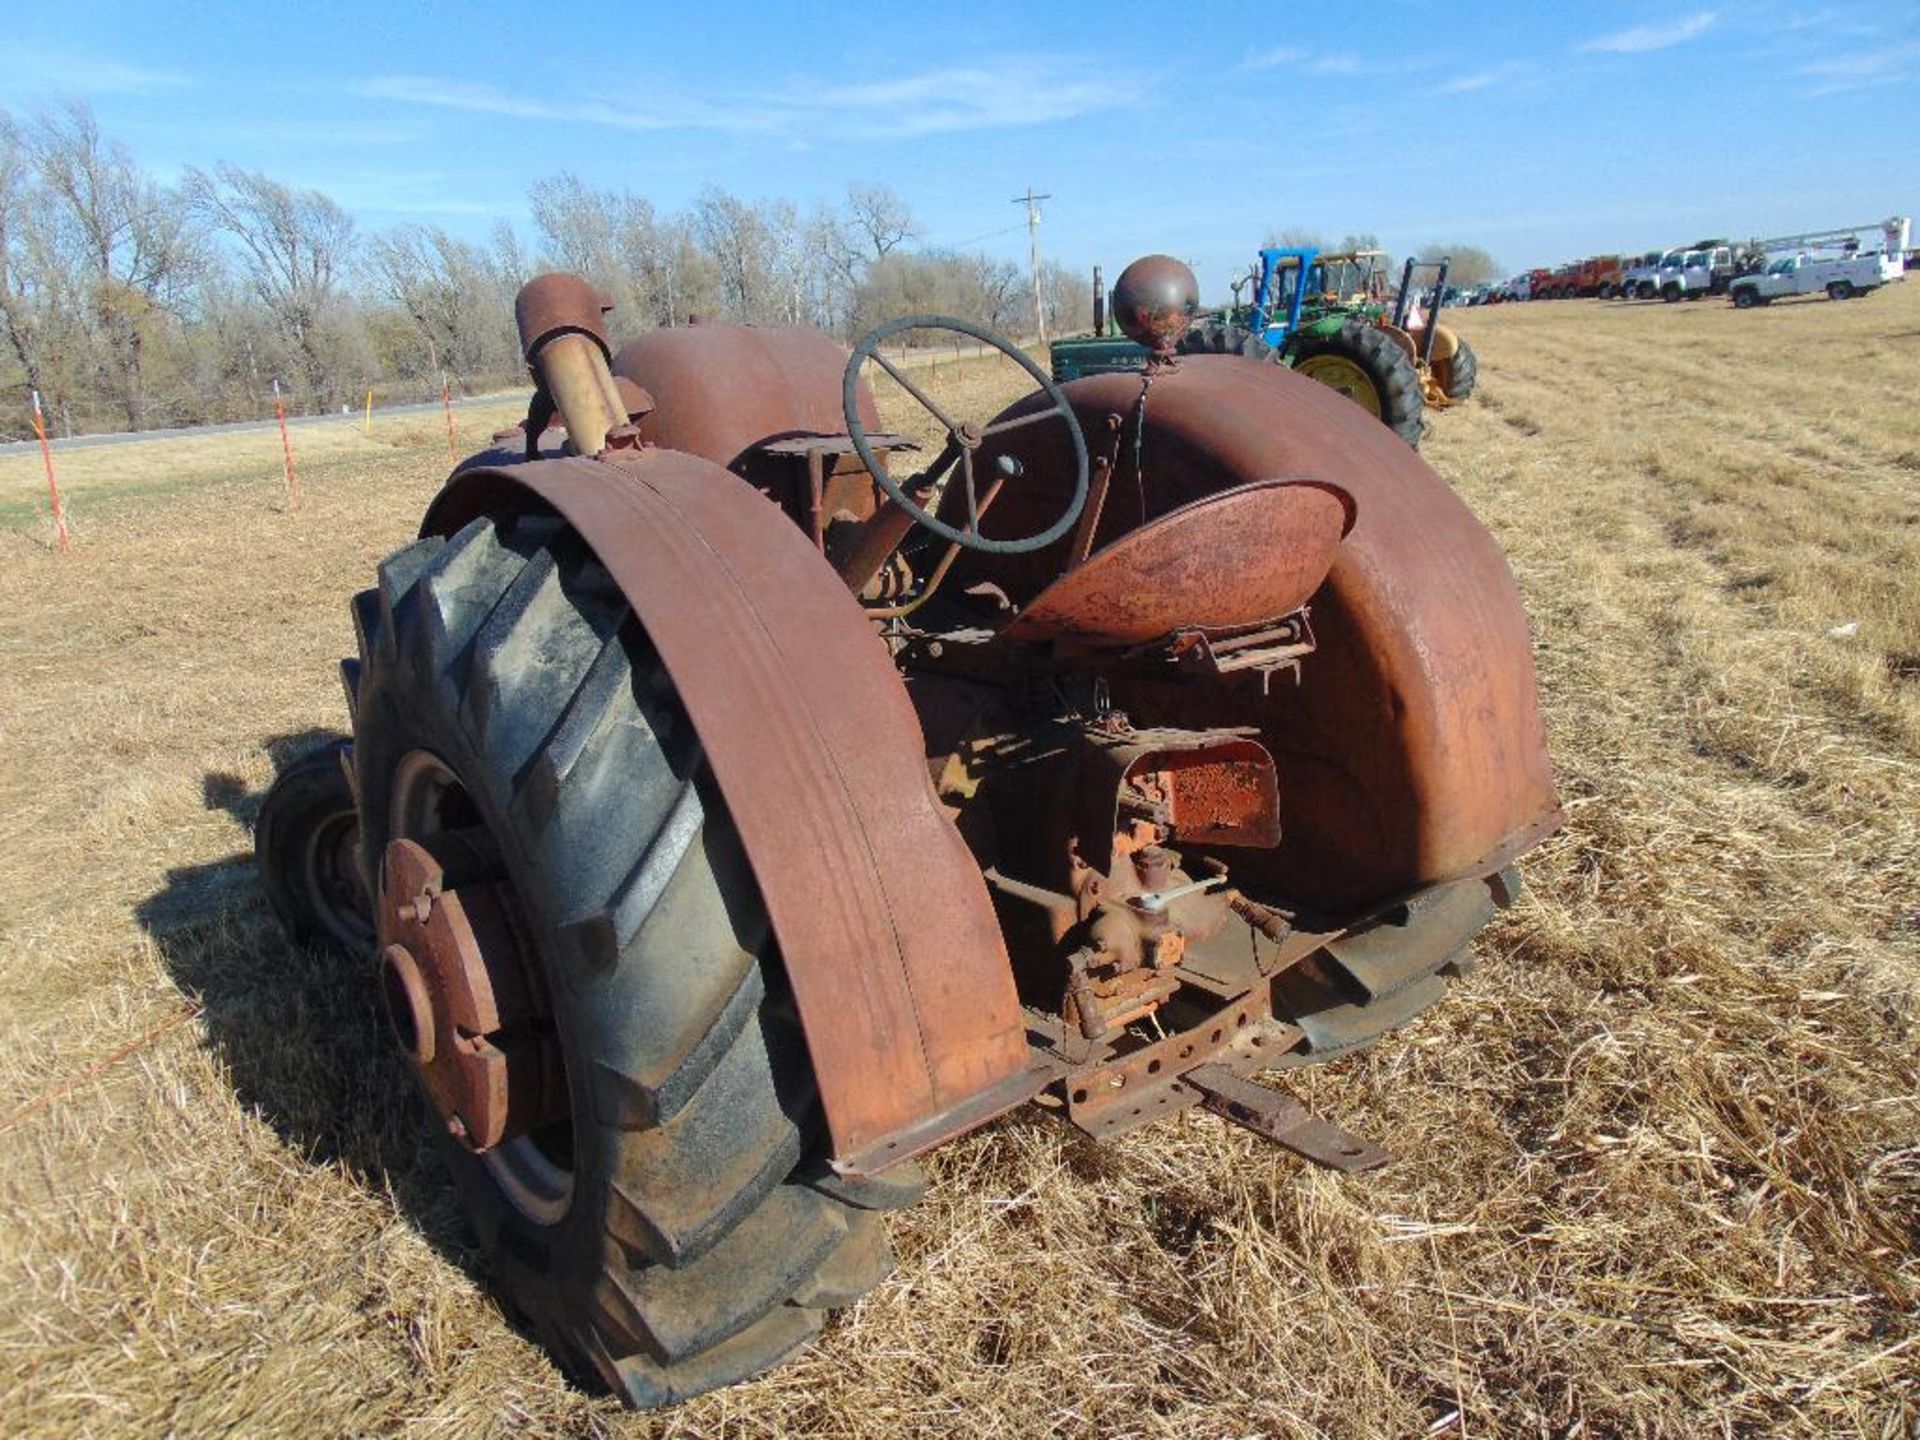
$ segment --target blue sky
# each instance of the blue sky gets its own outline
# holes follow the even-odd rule
[[[538,6],[422,0],[292,6],[143,0],[19,12],[0,60],[0,104],[21,112],[53,94],[78,95],[159,174],[224,159],[330,192],[370,227],[423,219],[479,238],[501,217],[524,227],[527,186],[564,166],[675,210],[710,182],[745,195],[831,201],[850,182],[888,182],[909,201],[930,240],[1025,259],[1023,212],[1009,201],[1029,184],[1051,193],[1041,234],[1046,252],[1078,267],[1161,249],[1193,260],[1211,296],[1275,227],[1374,231],[1398,251],[1431,241],[1482,244],[1510,271],[1599,251],[1650,248],[1711,234],[1771,234],[1920,211],[1920,5],[1798,2],[1575,6],[1400,0],[1348,6],[1003,3],[711,7],[554,1]]]

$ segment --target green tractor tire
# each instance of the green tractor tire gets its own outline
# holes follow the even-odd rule
[[[1379,327],[1348,319],[1332,331],[1303,331],[1289,350],[1286,359],[1295,370],[1340,392],[1380,420],[1415,449],[1422,435],[1424,403],[1419,373],[1412,359]]]

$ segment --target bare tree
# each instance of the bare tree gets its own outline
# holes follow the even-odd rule
[[[615,325],[629,327],[671,318],[674,260],[648,201],[627,192],[593,189],[570,170],[537,182],[529,193],[533,217],[544,243],[543,260],[552,266],[582,275],[606,293],[615,306]]]
[[[260,174],[222,163],[213,174],[189,169],[185,186],[194,211],[238,242],[243,269],[256,296],[273,316],[302,371],[305,390],[318,403],[330,402],[334,387],[324,351],[324,328],[355,250],[354,222],[341,206],[319,191],[294,189]]]
[[[26,148],[53,207],[52,247],[84,300],[83,321],[98,351],[102,375],[131,429],[146,422],[148,352],[199,271],[202,256],[187,213],[178,196],[146,177],[123,145],[103,139],[89,107],[74,101],[39,117],[26,136]]]
[[[46,313],[51,304],[50,277],[45,261],[43,194],[35,187],[28,151],[10,115],[0,110],[0,326],[30,389],[47,389],[40,348]]]
[[[405,372],[431,377],[445,371],[465,382],[469,377],[512,369],[515,348],[502,344],[507,338],[499,317],[510,312],[513,283],[496,270],[485,252],[440,228],[406,224],[374,237],[369,246],[370,267],[389,297],[410,319],[421,341],[424,364],[402,365]]]
[[[1444,257],[1451,260],[1448,276],[1448,286],[1471,287],[1499,278],[1501,273],[1493,256],[1483,248],[1466,244],[1452,245],[1431,244],[1420,247],[1417,258],[1425,262],[1436,262]]]
[[[1321,249],[1328,248],[1321,232],[1310,228],[1296,227],[1285,227],[1269,231],[1265,244],[1267,248],[1280,247]]]
[[[752,205],[717,187],[708,187],[695,201],[693,217],[696,234],[718,273],[721,306],[729,319],[745,322],[770,318],[777,310],[770,300],[770,277],[774,258],[775,238],[763,216]]]
[[[1066,334],[1090,327],[1092,322],[1092,287],[1089,277],[1077,269],[1049,260],[1044,263],[1041,276],[1043,301],[1047,308],[1048,332],[1055,335]]]
[[[846,212],[851,228],[861,237],[873,260],[882,260],[907,241],[920,238],[922,233],[907,204],[891,187],[883,185],[848,186]]]

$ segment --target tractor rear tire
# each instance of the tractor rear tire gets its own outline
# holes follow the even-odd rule
[[[1357,320],[1346,320],[1333,335],[1305,335],[1291,347],[1288,359],[1293,368],[1336,389],[1374,415],[1416,450],[1422,437],[1424,403],[1419,373],[1414,363],[1383,329]]]
[[[427,537],[391,555],[353,606],[361,658],[351,685],[363,852],[370,879],[390,841],[455,830],[486,835],[491,881],[506,884],[528,983],[544,992],[566,1074],[562,1115],[479,1155],[447,1133],[440,1138],[457,1192],[489,1258],[497,1289],[573,1375],[598,1377],[632,1407],[667,1405],[770,1369],[813,1338],[830,1308],[849,1305],[892,1268],[880,1208],[911,1202],[919,1189],[912,1165],[865,1184],[837,1179],[821,1165],[821,1116],[808,1053],[754,877],[668,674],[616,585],[578,535],[549,513],[478,519],[451,538]]]
[[[255,823],[256,863],[269,904],[289,938],[348,957],[368,957],[375,950],[372,908],[361,877],[357,851],[354,798],[342,763],[351,750],[345,741],[334,741],[294,761],[281,771],[265,797]]]
[[[1477,356],[1466,339],[1459,339],[1454,354],[1443,361],[1435,361],[1435,375],[1448,399],[1455,402],[1464,401],[1472,395],[1477,382]]]
[[[1247,354],[1250,335],[1243,327],[1229,323],[1209,322],[1191,328],[1176,345],[1179,354]]]

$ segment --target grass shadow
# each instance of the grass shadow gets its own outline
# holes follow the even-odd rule
[[[368,1190],[389,1195],[402,1213],[443,1255],[480,1276],[478,1251],[440,1156],[416,1084],[392,1042],[369,957],[347,957],[296,944],[285,937],[265,900],[250,852],[170,871],[165,886],[139,905],[136,912],[178,990],[201,1007],[209,1044],[237,1099],[313,1165],[344,1170]],[[204,777],[205,802],[251,824],[264,797],[233,775],[217,772]],[[267,745],[280,767],[338,736],[314,730],[275,738]]]

